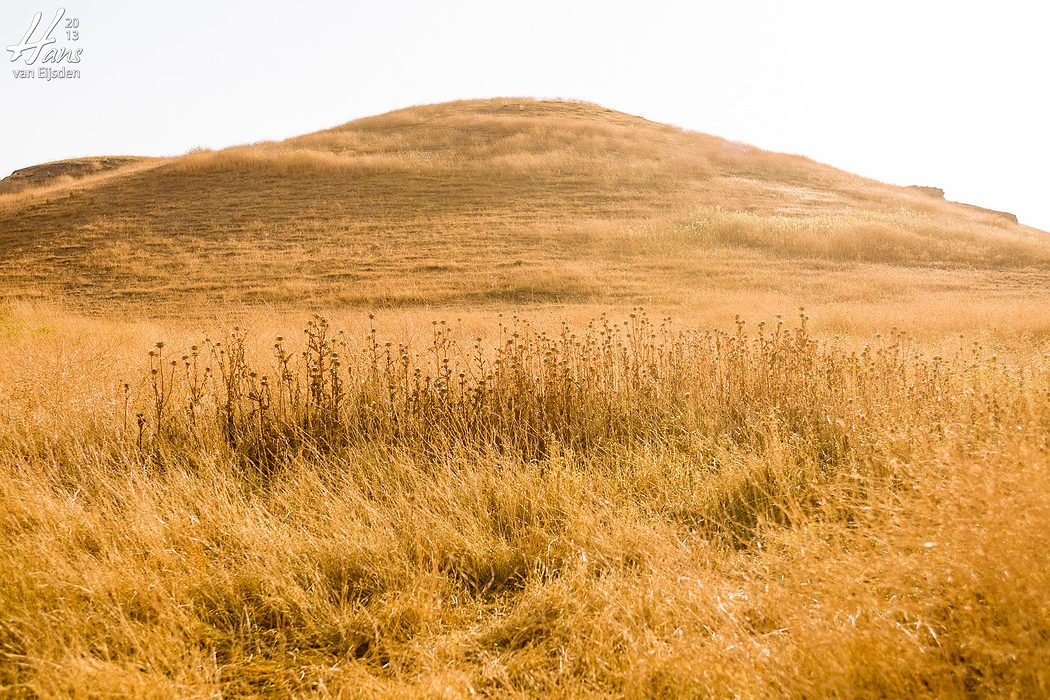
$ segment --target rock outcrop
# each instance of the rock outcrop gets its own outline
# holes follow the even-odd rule
[[[934,187],[913,185],[905,188],[937,199],[945,199],[945,193],[943,189]]]
[[[1017,216],[1009,212],[1000,211],[960,202],[948,202],[980,213],[1009,221],[1013,223],[1018,223]],[[907,189],[928,196],[935,199],[945,200],[945,193],[943,189],[935,187],[911,185],[905,188]]]

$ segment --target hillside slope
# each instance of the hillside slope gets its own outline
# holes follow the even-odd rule
[[[87,310],[126,306],[178,313],[222,303],[327,306],[505,301],[677,300],[723,284],[795,288],[806,270],[834,268],[872,276],[871,265],[967,270],[991,285],[1020,269],[1043,276],[1050,268],[1050,246],[1045,235],[984,211],[934,199],[919,191],[879,184],[797,156],[776,154],[583,103],[502,98],[413,107],[288,140],[134,163],[78,180],[68,179],[0,196],[0,295],[56,298]]]
[[[59,184],[71,185],[76,181],[92,175],[105,173],[151,159],[134,156],[103,156],[70,159],[41,164],[20,169],[15,171],[0,181],[0,193],[20,192],[25,190]]]

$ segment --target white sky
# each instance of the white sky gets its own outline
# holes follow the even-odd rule
[[[31,164],[73,156],[109,154],[178,154],[196,146],[216,147],[292,136],[412,104],[488,96],[572,97],[774,150],[798,153],[887,183],[937,185],[952,199],[1015,212],[1023,222],[1050,231],[1050,4],[1043,0],[1016,1],[744,2],[497,2],[219,2],[84,2],[43,4],[44,0],[5,0],[0,7],[0,116],[0,175]],[[17,80],[4,47],[19,42],[37,10],[46,26],[60,5],[80,21],[81,79],[63,81]],[[60,27],[56,46],[71,46]]]

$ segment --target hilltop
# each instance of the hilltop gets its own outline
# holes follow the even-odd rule
[[[755,288],[794,294],[807,270],[834,268],[862,277],[884,275],[871,266],[969,271],[993,285],[1003,271],[1050,269],[1050,246],[1045,235],[992,212],[940,200],[916,189],[883,185],[795,155],[779,154],[584,103],[498,98],[412,107],[291,139],[160,159],[95,158],[56,163],[20,171],[10,178],[0,199],[0,292],[11,297],[52,297],[88,311],[131,307],[176,314],[213,305],[344,306],[498,302],[681,301],[751,278]]]

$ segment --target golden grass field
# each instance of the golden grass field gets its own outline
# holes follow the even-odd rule
[[[581,103],[507,99],[414,107],[293,139],[182,156],[46,165],[0,188],[0,694],[18,697],[213,696],[1050,697],[1050,236],[985,211],[854,176],[797,156],[775,154]]]

